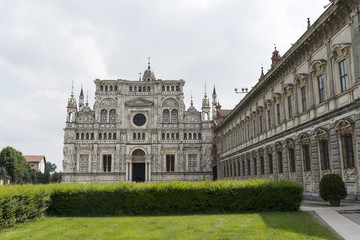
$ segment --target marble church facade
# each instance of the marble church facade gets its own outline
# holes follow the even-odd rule
[[[319,198],[319,181],[324,174],[335,173],[341,175],[346,184],[349,199],[360,199],[359,167],[360,163],[360,25],[360,0],[335,0],[313,24],[308,23],[308,29],[281,58],[277,49],[273,52],[271,69],[265,74],[262,73],[258,82],[223,121],[215,126],[217,147],[217,173],[219,179],[252,179],[261,178],[284,179],[304,183],[306,198]]]
[[[68,101],[63,153],[63,182],[117,182],[122,181],[133,182],[208,180],[212,180],[211,161],[211,140],[212,132],[210,114],[211,109],[209,100],[205,93],[202,103],[201,111],[196,110],[192,101],[189,109],[185,109],[183,88],[185,83],[183,80],[165,80],[157,79],[149,64],[141,79],[133,81],[119,79],[115,80],[95,80],[96,89],[94,106],[90,108],[88,100],[84,100],[83,88],[81,91],[78,105],[74,96],[73,91]]]

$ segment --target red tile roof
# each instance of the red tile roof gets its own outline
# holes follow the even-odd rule
[[[32,162],[32,163],[36,162],[36,163],[40,162],[44,159],[45,162],[45,156],[43,155],[23,155],[26,161],[28,162]]]

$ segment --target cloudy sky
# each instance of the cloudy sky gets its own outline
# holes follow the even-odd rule
[[[65,125],[67,99],[71,91],[71,82],[74,81],[75,96],[79,94],[81,83],[89,95],[90,106],[94,103],[94,79],[120,79],[137,80],[139,72],[143,72],[147,66],[147,58],[151,56],[151,66],[157,78],[174,80],[185,79],[185,105],[189,107],[191,91],[194,99],[195,107],[200,110],[206,81],[208,95],[211,95],[214,83],[222,108],[233,108],[243,96],[234,92],[234,88],[249,87],[254,86],[260,75],[261,64],[267,71],[271,63],[270,57],[275,43],[282,56],[306,30],[308,16],[312,23],[321,15],[328,0],[172,0],[38,0],[0,0],[0,79],[1,83],[0,106],[0,148],[11,146],[19,150],[24,154],[34,154],[45,155],[47,160],[57,164],[58,170],[62,170],[63,129]]]

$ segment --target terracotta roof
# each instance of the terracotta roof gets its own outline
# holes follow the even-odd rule
[[[26,161],[29,162],[40,162],[44,159],[45,162],[45,156],[43,155],[23,155]]]
[[[225,117],[233,110],[229,109],[221,109],[217,110],[219,111],[222,117]]]

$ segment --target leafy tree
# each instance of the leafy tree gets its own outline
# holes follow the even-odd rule
[[[4,167],[0,167],[0,180],[6,180],[8,178],[6,168]]]
[[[45,166],[45,173],[50,173],[50,174],[54,172],[55,172],[55,171],[57,167],[55,163],[47,162]]]
[[[4,148],[3,148],[0,153],[0,167],[4,167],[14,183],[22,183],[27,182],[28,179],[29,181],[29,174],[31,171],[30,164],[26,161],[21,152],[9,146]]]
[[[51,182],[54,183],[61,183],[62,177],[62,173],[60,172],[54,172],[51,177]]]

